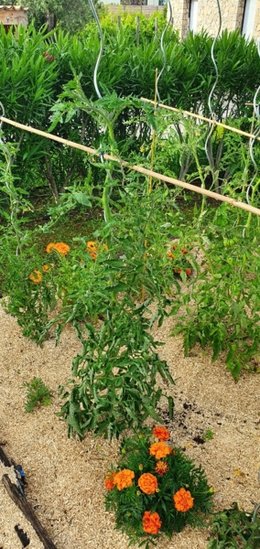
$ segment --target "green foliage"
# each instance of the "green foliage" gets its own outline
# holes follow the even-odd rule
[[[93,257],[86,246],[86,239],[82,238],[74,241],[66,258],[54,252],[47,258],[36,254],[35,248],[28,243],[17,259],[9,250],[8,270],[10,275],[3,286],[8,296],[8,310],[16,316],[26,335],[40,341],[56,326],[57,338],[67,323],[73,324],[82,344],[82,350],[73,362],[72,372],[73,376],[70,391],[64,390],[65,403],[61,411],[68,423],[70,433],[75,432],[81,437],[90,429],[108,436],[118,436],[122,430],[130,426],[139,427],[148,416],[156,417],[156,407],[163,393],[156,385],[157,375],[163,378],[165,387],[172,382],[166,363],[160,359],[156,351],[158,344],[152,337],[149,328],[158,319],[162,323],[174,284],[177,292],[179,283],[174,278],[171,264],[167,259],[165,246],[174,218],[178,218],[178,214],[166,211],[171,197],[168,191],[154,191],[149,197],[144,189],[136,193],[136,183],[127,185],[112,210],[112,217],[110,223],[103,222],[95,235],[94,246],[96,250]],[[38,284],[29,278],[35,269],[40,272],[41,279]],[[156,303],[156,310],[150,313],[148,308],[153,298]],[[47,273],[42,269],[47,260],[49,267]],[[50,315],[57,303],[58,310]],[[158,231],[153,231],[156,224]],[[169,404],[172,409],[171,398]]]
[[[210,143],[210,161],[206,160],[205,145],[206,127],[188,120],[181,114],[166,114],[142,103],[137,97],[122,97],[123,93],[149,96],[154,88],[154,68],[160,67],[158,35],[148,42],[146,36],[133,45],[133,25],[120,28],[109,37],[111,21],[105,30],[107,49],[101,64],[99,78],[102,91],[117,90],[94,102],[92,74],[99,44],[95,28],[91,25],[80,35],[71,36],[60,31],[52,33],[19,30],[17,36],[3,33],[1,45],[6,63],[2,83],[8,98],[6,114],[32,124],[55,129],[57,134],[88,144],[100,151],[100,156],[87,161],[81,153],[21,134],[9,128],[1,142],[1,212],[7,226],[1,237],[0,273],[8,310],[16,316],[25,334],[39,343],[55,332],[57,341],[66,324],[73,325],[82,345],[81,352],[73,359],[71,384],[62,390],[64,401],[61,412],[68,424],[69,433],[83,437],[88,430],[110,437],[119,435],[127,428],[140,428],[149,416],[157,419],[156,410],[161,397],[168,399],[169,410],[173,410],[173,402],[167,391],[168,385],[173,382],[166,363],[158,356],[158,343],[149,332],[155,321],[161,325],[166,315],[179,313],[175,329],[183,333],[186,354],[196,343],[213,348],[213,360],[224,350],[228,367],[235,379],[257,353],[259,337],[259,316],[257,278],[259,267],[255,251],[259,228],[256,221],[242,214],[234,215],[225,207],[207,211],[205,199],[187,220],[179,213],[178,190],[170,190],[128,170],[124,164],[105,161],[102,152],[110,152],[135,164],[142,164],[205,186],[221,187],[231,196],[245,197],[249,178],[254,177],[254,165],[243,139],[215,130]],[[166,46],[167,68],[162,77],[160,93],[163,98],[207,112],[205,91],[211,86],[212,74],[206,82],[200,65],[205,63],[212,40],[205,35],[188,38],[182,43],[170,29]],[[86,209],[104,214],[90,241],[88,232],[68,241],[68,253],[53,250],[46,256],[47,237],[51,233],[56,243],[55,224],[77,209],[86,213]],[[35,229],[22,230],[22,224],[29,220],[25,212],[31,208],[26,196],[32,187],[31,178],[39,185],[45,182],[46,177],[55,201],[47,209],[47,223]],[[255,63],[255,45],[245,43],[236,36],[241,48],[250,48],[251,66]],[[256,176],[252,180],[250,198],[254,200],[259,182]],[[30,83],[28,78],[33,80],[26,110],[22,101]],[[243,89],[235,104],[232,114],[240,113]],[[248,129],[253,120],[242,118],[235,123]],[[227,50],[232,37],[222,37]],[[226,94],[224,103],[219,105],[219,117],[228,99]],[[151,137],[156,148],[152,159]],[[155,385],[161,379],[164,390]],[[118,56],[110,54],[118,47]],[[198,57],[191,58],[193,49]]]
[[[80,29],[85,26],[87,22],[91,19],[91,14],[87,0],[20,0],[14,1],[11,4],[28,7],[28,11],[29,21],[33,20],[37,28],[38,28],[47,23],[49,17],[52,16],[52,25],[59,24],[68,31],[73,32]],[[10,0],[3,0],[2,5],[10,5]]]
[[[232,508],[223,511],[214,515],[211,534],[212,536],[208,545],[208,549],[225,549],[223,548],[236,549],[242,548],[249,549],[258,549],[260,542],[260,519],[257,513],[259,510],[259,504],[253,513],[247,513],[239,509],[238,505],[234,503]]]
[[[236,381],[242,369],[250,364],[250,360],[257,356],[259,345],[259,289],[258,285],[259,269],[259,258],[256,250],[259,237],[259,229],[257,219],[247,233],[244,229],[245,220],[243,215],[231,213],[224,205],[217,209],[213,221],[207,225],[207,231],[201,233],[193,243],[201,248],[202,264],[197,264],[197,282],[189,287],[189,292],[183,295],[182,302],[184,309],[177,321],[174,331],[184,333],[184,353],[188,354],[191,348],[198,342],[204,348],[211,345],[213,353],[212,357],[214,361],[221,353],[225,351],[227,367]]]
[[[203,515],[210,511],[212,494],[207,482],[205,474],[201,467],[198,467],[177,448],[173,448],[167,443],[161,443],[170,449],[170,454],[159,460],[150,454],[150,446],[156,439],[152,437],[150,428],[142,432],[124,440],[121,446],[120,456],[117,467],[110,470],[105,485],[107,489],[106,500],[107,509],[115,511],[116,527],[127,533],[132,543],[136,542],[147,547],[156,542],[160,535],[164,534],[170,538],[174,532],[179,532],[188,524],[194,526],[203,524]],[[145,511],[157,512],[162,523],[157,533],[151,534],[144,532],[142,521]],[[194,500],[187,507],[185,511],[176,508],[173,497],[182,487],[188,492]],[[118,486],[115,474],[125,469],[134,472],[134,478],[130,486],[123,488]],[[142,489],[142,475],[147,473],[153,474],[151,487],[148,491]],[[156,471],[157,462],[165,468],[164,473]]]
[[[62,90],[76,74],[80,76],[81,86],[90,105],[96,95],[93,83],[93,72],[99,49],[99,40],[96,26],[92,21],[82,32],[70,34],[60,29],[47,33],[45,28],[37,32],[32,24],[27,29],[20,27],[13,33],[0,28],[0,55],[2,62],[0,78],[0,95],[4,101],[6,117],[46,130],[49,126],[50,111]],[[181,178],[210,185],[213,177],[216,190],[233,180],[235,189],[250,179],[253,165],[249,159],[247,141],[226,132],[221,138],[215,132],[210,143],[210,167],[204,149],[206,127],[189,124],[182,116],[177,119],[165,117],[162,125],[157,112],[159,135],[155,168]],[[155,70],[162,70],[163,60],[160,48],[160,38],[164,23],[162,16],[158,17],[158,32],[154,32],[154,19],[141,17],[141,33],[137,44],[135,17],[122,17],[120,29],[115,19],[106,15],[102,21],[105,46],[98,74],[99,88],[106,97],[144,96],[153,99]],[[5,130],[6,139],[17,146],[12,164],[13,172],[19,186],[30,194],[45,186],[57,203],[59,195],[69,186],[81,182],[91,163],[79,152],[56,144],[6,125]],[[214,68],[210,58],[211,37],[205,34],[195,35],[190,34],[181,42],[173,29],[168,29],[165,38],[166,66],[158,83],[161,100],[179,107],[208,114],[207,98],[214,76]],[[214,99],[214,107],[219,118],[230,118],[230,123],[250,131],[252,109],[244,105],[251,100],[257,85],[256,75],[259,71],[259,58],[255,43],[246,41],[238,32],[230,33],[225,32],[217,42],[216,52],[220,75]],[[141,147],[150,151],[151,123],[151,112],[144,115],[142,102],[129,101],[118,115],[113,131],[119,151],[125,158],[137,156]],[[77,109],[66,124],[60,123],[56,130],[62,137],[99,147],[103,137],[102,128],[88,110]],[[97,170],[92,169],[93,186],[98,178]],[[36,6],[41,12],[47,5],[45,0]],[[55,10],[60,2],[53,2],[48,8]],[[161,132],[163,124],[169,139]],[[139,155],[143,162],[148,154]]]
[[[72,369],[74,377],[71,391],[64,394],[66,401],[62,408],[61,414],[66,419],[69,429],[69,434],[76,433],[81,437],[89,430],[108,437],[117,436],[127,428],[137,428],[142,426],[144,421],[149,417],[157,418],[156,407],[162,395],[162,390],[156,387],[156,376],[160,375],[166,383],[173,382],[165,361],[161,360],[155,350],[158,344],[149,333],[150,322],[144,317],[147,310],[147,303],[136,307],[126,295],[118,302],[114,302],[113,309],[107,309],[106,315],[101,326],[95,328],[93,324],[87,323],[88,337],[82,342],[83,348],[81,353],[74,359]]]
[[[27,390],[26,396],[25,411],[29,413],[35,410],[37,407],[50,405],[52,400],[52,394],[48,387],[45,384],[41,378],[35,377],[30,381],[24,384]]]

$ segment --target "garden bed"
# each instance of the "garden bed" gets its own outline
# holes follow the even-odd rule
[[[73,331],[68,328],[63,332],[60,345],[56,348],[54,339],[47,341],[42,348],[23,337],[15,319],[0,309],[0,349],[2,360],[0,372],[1,395],[0,408],[0,443],[5,445],[6,453],[22,465],[27,475],[27,496],[43,525],[59,549],[70,547],[97,549],[127,549],[128,539],[114,528],[114,516],[104,510],[104,477],[110,464],[116,460],[118,445],[115,441],[111,443],[88,434],[83,442],[67,438],[66,424],[55,415],[61,409],[57,390],[60,383],[65,383],[70,374],[71,361],[80,347]],[[169,423],[173,444],[186,449],[187,455],[203,466],[215,491],[214,500],[217,509],[228,507],[236,500],[241,507],[250,511],[259,498],[257,440],[258,408],[255,396],[258,379],[255,375],[243,374],[236,384],[219,359],[212,365],[208,352],[195,347],[188,358],[183,358],[182,337],[170,337],[172,320],[168,319],[160,330],[154,329],[156,338],[165,342],[159,354],[167,360],[176,383],[172,391],[175,402],[175,420]],[[24,383],[29,381],[35,376],[41,377],[55,395],[52,405],[29,414],[24,412],[25,394]],[[15,516],[12,506],[7,504],[0,507],[0,546],[4,549],[18,549],[21,545],[13,533],[14,525],[22,518]],[[170,542],[166,539],[158,544],[159,549],[176,547],[176,540],[179,549],[203,549],[207,547],[208,530],[192,530],[187,528]],[[42,545],[32,538],[30,547],[37,548]],[[0,498],[6,497],[1,486]],[[162,410],[166,423],[168,418]]]

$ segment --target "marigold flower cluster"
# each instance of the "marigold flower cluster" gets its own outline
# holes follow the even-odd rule
[[[170,475],[164,484],[162,477],[168,473],[170,469],[171,460],[166,460],[170,455],[174,457],[175,453],[166,441],[170,440],[170,432],[165,426],[155,426],[152,431],[153,436],[159,440],[151,444],[147,449],[147,456],[152,472],[148,472],[140,473],[143,469],[143,464],[139,465],[136,473],[130,469],[123,469],[117,472],[110,472],[105,479],[105,487],[108,492],[115,490],[121,491],[133,487],[137,490],[136,494],[140,496],[145,495],[143,500],[144,506],[144,511],[142,517],[142,529],[146,534],[156,536],[164,525],[164,511],[165,503],[160,512],[160,499],[155,506],[159,512],[154,512],[156,493],[164,490],[167,485],[171,482]],[[188,489],[181,487],[175,492],[172,491],[172,504],[175,510],[179,513],[185,513],[192,509],[194,505],[194,499]],[[151,502],[151,508],[149,508],[147,495]],[[153,463],[149,455],[154,457]],[[148,508],[145,510],[146,504]],[[135,493],[132,490],[131,494]]]
[[[93,260],[96,260],[97,256],[97,242],[93,241],[88,241],[86,244],[87,250],[90,256]]]
[[[41,273],[45,273],[49,271],[50,269],[50,265],[46,264],[45,263],[42,267],[41,271],[36,269],[33,270],[28,277],[30,281],[37,285],[38,285],[42,282],[43,278],[43,274]]]
[[[51,254],[49,253],[56,252],[61,256],[65,256],[70,252],[70,247],[67,243],[63,242],[51,242],[47,244],[45,249],[46,253]],[[94,241],[88,241],[86,244],[88,253],[94,261],[97,257],[98,250],[108,251],[108,248],[106,244],[100,245]],[[42,267],[42,271],[35,269],[30,274],[28,277],[30,281],[37,285],[41,283],[43,278],[42,273],[47,273],[50,269],[50,265],[44,264]]]

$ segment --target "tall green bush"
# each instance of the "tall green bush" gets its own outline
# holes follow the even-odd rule
[[[82,88],[89,99],[94,98],[93,72],[99,49],[99,40],[95,23],[90,23],[83,32],[72,35],[59,29],[47,34],[46,30],[36,31],[32,25],[27,29],[21,27],[12,32],[5,33],[3,26],[0,31],[0,50],[2,65],[0,76],[0,98],[5,106],[6,117],[47,130],[50,124],[50,111],[66,84],[76,75],[80,76]],[[99,86],[104,95],[112,91],[121,96],[139,96],[154,97],[155,70],[163,68],[163,60],[160,48],[160,37],[165,22],[159,17],[158,32],[154,32],[154,21],[141,17],[139,40],[137,44],[135,19],[130,17],[122,18],[120,27],[112,18],[106,16],[103,21],[104,39],[105,45],[98,74]],[[166,64],[159,83],[160,96],[162,100],[180,107],[208,114],[207,98],[215,76],[210,54],[212,39],[204,33],[200,35],[190,34],[181,42],[174,30],[168,29],[165,36],[165,46]],[[64,188],[83,178],[88,166],[80,154],[31,135],[6,126],[5,133],[7,140],[18,144],[13,164],[14,175],[19,183],[30,193],[32,189],[47,185],[56,201]],[[256,88],[260,62],[255,43],[246,41],[238,32],[229,33],[225,31],[216,43],[216,56],[219,69],[219,81],[213,101],[214,109],[219,118],[229,115],[236,125],[242,124],[244,129],[250,130],[251,121],[246,117],[252,110],[244,104],[251,99]],[[129,149],[123,143],[131,138],[135,152],[144,144],[150,145],[151,124],[143,121],[142,109],[138,106],[125,109],[119,116],[115,129],[115,134],[124,154],[129,155]],[[100,128],[88,114],[77,111],[66,125],[60,124],[57,130],[61,136],[98,147],[102,139]],[[213,136],[214,159],[211,163],[211,170],[218,170],[224,179],[227,170],[227,179],[233,171],[220,163],[224,138],[214,142]],[[184,152],[185,159],[179,159],[172,173],[177,176],[191,177],[196,168]],[[177,150],[182,147],[186,140],[180,122],[176,128],[178,137]],[[198,157],[205,168],[206,177],[208,161],[202,150]],[[244,114],[240,122],[233,119]],[[205,133],[201,131],[202,143]],[[96,181],[95,169],[92,175]]]

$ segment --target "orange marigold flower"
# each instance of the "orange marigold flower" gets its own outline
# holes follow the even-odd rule
[[[148,495],[154,494],[158,489],[158,482],[156,477],[150,473],[145,473],[140,476],[140,477],[138,481],[138,485],[142,492],[143,492]]]
[[[170,434],[167,428],[163,426],[155,426],[152,431],[154,436],[160,440],[162,441],[166,441],[169,440],[170,436]]]
[[[95,241],[87,241],[86,246],[87,246],[87,250],[90,251],[96,251],[97,249],[97,242]]]
[[[150,455],[152,455],[157,459],[159,460],[165,457],[171,453],[171,449],[165,442],[161,441],[155,443],[150,446]]]
[[[192,269],[191,268],[187,268],[186,267],[185,272],[188,277],[192,275]]]
[[[181,251],[183,255],[186,255],[188,252],[189,251],[185,248],[182,248]]]
[[[174,505],[177,511],[182,512],[186,512],[193,507],[194,503],[194,499],[191,495],[190,491],[185,489],[186,488],[180,488],[173,496]]]
[[[128,469],[123,469],[114,475],[114,483],[116,487],[117,487],[119,491],[123,490],[125,488],[131,487],[133,484],[133,480],[135,476],[134,472]]]
[[[167,473],[169,469],[169,467],[167,463],[161,460],[157,462],[155,469],[156,473],[161,476]]]
[[[42,281],[42,275],[40,271],[35,269],[29,276],[28,278],[35,284],[40,284]]]
[[[157,535],[159,530],[160,530],[162,523],[159,515],[157,512],[145,511],[143,516],[142,523],[143,529],[146,533],[150,534]]]
[[[114,478],[116,473],[110,473],[106,478],[104,482],[105,488],[110,491],[111,490],[115,487]]]
[[[171,251],[167,251],[167,254],[166,254],[168,258],[173,259],[174,259],[174,255]]]
[[[94,260],[96,260],[97,256],[97,253],[94,251],[90,251],[92,252],[89,252],[90,257]]]
[[[46,250],[47,253],[51,253],[53,250],[64,256],[69,252],[70,248],[71,247],[67,244],[63,242],[52,242],[47,245]]]
[[[97,256],[97,242],[95,241],[88,241],[86,244],[87,250],[90,256],[93,260],[96,260]]]
[[[50,265],[46,264],[45,263],[42,267],[42,271],[45,272],[49,271],[50,267]]]

